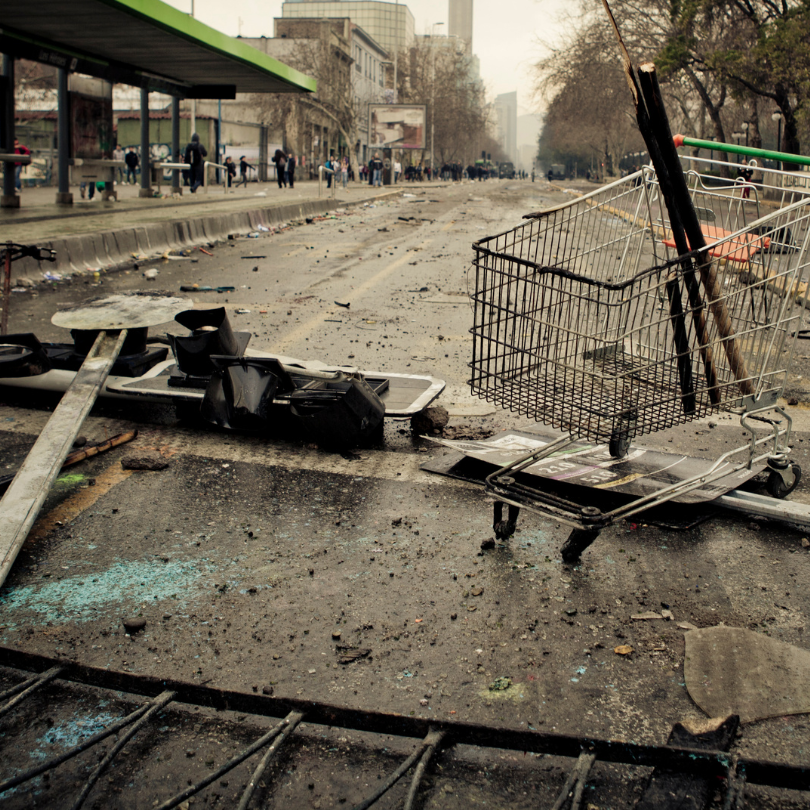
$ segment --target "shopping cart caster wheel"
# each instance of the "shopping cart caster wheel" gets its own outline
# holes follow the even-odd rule
[[[571,533],[561,549],[561,555],[564,562],[569,563],[575,563],[579,561],[582,552],[588,548],[599,536],[600,530],[596,529],[574,529]]]
[[[797,463],[791,463],[783,470],[771,470],[766,483],[766,488],[768,492],[772,497],[780,499],[784,498],[794,490],[801,479],[801,468]]]
[[[631,441],[629,436],[623,435],[617,436],[615,435],[610,437],[609,446],[609,452],[612,457],[618,459],[624,458],[627,454],[629,450]]]
[[[508,510],[508,516],[507,520],[503,520],[503,508],[504,504],[497,500],[494,504],[493,527],[496,539],[507,539],[515,533],[517,520],[520,512],[520,508],[510,504]]]

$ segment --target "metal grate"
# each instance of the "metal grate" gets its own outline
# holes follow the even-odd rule
[[[3,680],[18,682],[0,695],[0,717],[20,710],[39,693],[46,711],[56,712],[55,700],[111,705],[113,694],[119,703],[135,707],[120,719],[111,718],[105,727],[59,754],[21,772],[7,772],[10,755],[5,755],[0,774],[0,803],[16,795],[28,802],[24,792],[34,780],[72,762],[78,781],[71,782],[74,792],[52,795],[48,806],[78,809],[89,801],[98,806],[109,806],[100,777],[120,765],[121,750],[137,743],[143,755],[153,760],[170,744],[171,735],[155,724],[169,711],[190,711],[193,706],[243,713],[239,729],[254,740],[198,780],[185,779],[185,784],[159,784],[158,795],[169,795],[151,805],[162,810],[187,805],[189,800],[214,785],[251,757],[257,757],[238,797],[238,810],[258,805],[257,788],[267,789],[279,751],[294,753],[292,743],[302,722],[322,736],[328,729],[354,730],[381,736],[378,746],[392,746],[391,737],[417,740],[412,753],[363,800],[354,805],[356,809],[373,807],[403,776],[412,773],[403,806],[410,810],[426,799],[423,783],[430,767],[445,768],[462,746],[471,746],[491,757],[496,749],[574,759],[553,805],[554,810],[580,807],[595,766],[609,763],[658,769],[652,775],[651,786],[659,772],[668,792],[673,791],[673,777],[687,781],[691,791],[698,779],[712,795],[717,785],[725,784],[725,807],[743,808],[746,785],[759,785],[794,791],[810,791],[810,768],[745,758],[719,750],[671,745],[645,745],[615,740],[443,721],[344,708],[316,702],[245,693],[68,663],[0,647]],[[16,745],[9,731],[24,732],[21,727],[5,720],[0,732],[4,751],[11,752]],[[105,742],[115,741],[90,768],[78,755]],[[107,790],[136,793],[139,786],[108,777]],[[180,783],[187,777],[186,768],[171,768],[171,775]],[[63,687],[61,696],[43,694],[57,685]],[[270,729],[259,727],[270,718],[279,719]],[[736,721],[728,737],[734,737]],[[140,806],[134,798],[130,806]]]

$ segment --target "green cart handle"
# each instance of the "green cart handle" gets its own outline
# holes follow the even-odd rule
[[[810,157],[799,155],[730,144],[691,138],[679,134],[672,137],[676,147],[687,146],[732,153],[795,164],[810,165]]]

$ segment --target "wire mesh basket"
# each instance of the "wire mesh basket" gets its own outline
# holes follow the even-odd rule
[[[687,172],[692,198],[709,248],[678,257],[654,171],[650,167],[563,205],[526,216],[525,224],[475,243],[474,325],[471,388],[481,398],[578,437],[625,447],[633,437],[677,425],[719,409],[755,410],[774,403],[783,390],[807,290],[808,189],[784,189],[782,179],[760,169],[752,182],[721,181],[695,170]]]

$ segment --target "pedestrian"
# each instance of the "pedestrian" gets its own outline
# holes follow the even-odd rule
[[[120,162],[125,162],[125,153],[122,147],[118,144],[116,144],[113,154],[113,159]],[[123,182],[124,172],[124,167],[119,165],[120,166],[115,167],[114,173],[119,184]]]
[[[750,195],[751,186],[750,184],[753,174],[753,169],[747,161],[743,161],[737,172],[737,181],[743,185],[741,198],[748,199]],[[754,161],[750,162],[755,165]]]
[[[349,172],[349,160],[347,156],[344,156],[341,162],[341,173],[343,189],[346,190],[347,188]]]
[[[130,146],[125,156],[126,170],[126,182],[134,184],[137,182],[137,170],[139,163],[139,157],[134,147]]]
[[[294,184],[295,170],[297,163],[294,153],[290,152],[287,157],[287,172],[290,189],[294,188]]]
[[[279,189],[286,187],[285,179],[286,163],[286,157],[284,153],[281,149],[277,149],[272,160],[276,166],[276,174]]]
[[[16,137],[14,140],[14,154],[29,156],[31,151],[25,146],[19,143],[19,141]],[[18,162],[19,163],[15,163],[15,187],[18,192],[21,190],[21,175],[23,168],[23,164]]]
[[[402,172],[402,163],[397,159],[394,163],[394,182],[397,183]]]
[[[327,189],[331,188],[332,184],[333,175],[335,171],[335,161],[334,156],[330,156],[324,164],[324,168],[326,169],[326,173]]]
[[[230,156],[225,157],[225,166],[227,186],[229,188],[231,188],[233,179],[236,175],[236,166]]]
[[[189,165],[190,192],[193,193],[204,183],[204,170],[205,172],[204,160],[207,155],[207,151],[201,142],[198,133],[193,133],[190,141],[185,150],[184,157],[184,162]]]
[[[239,171],[240,169],[240,180],[236,184],[236,186],[242,185],[246,187],[248,180],[248,169],[254,169],[254,167],[247,163],[245,155],[240,157]]]
[[[369,168],[370,168],[372,176],[372,185],[379,188],[382,184],[382,177],[383,163],[379,156],[379,154],[375,152]]]

